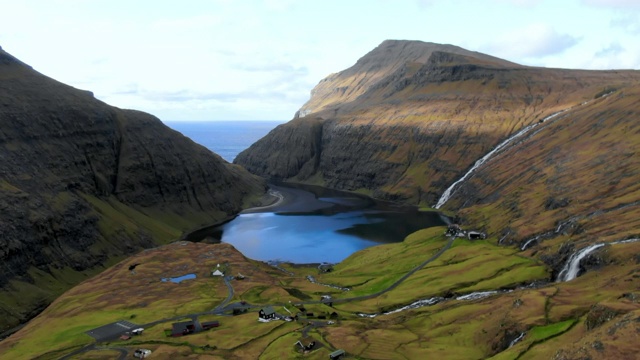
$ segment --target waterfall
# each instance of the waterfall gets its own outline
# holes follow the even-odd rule
[[[512,341],[510,343],[508,348],[510,348],[523,339],[526,334],[526,332],[523,332],[516,338]]]
[[[541,124],[573,108],[572,106],[568,108],[552,114],[544,118],[537,123],[527,126],[514,135],[505,140],[484,156],[481,159],[477,160],[473,167],[458,180],[452,184],[449,188],[447,188],[433,208],[438,209],[446,203],[453,194],[456,186],[467,179],[475,170],[486,162],[497,152],[508,145],[514,140],[526,134]],[[615,92],[617,90],[613,90],[604,94],[598,98],[586,101],[577,106],[583,106],[601,98],[607,97]]]
[[[579,270],[579,265],[580,261],[590,253],[595,250],[605,245],[612,245],[630,243],[640,241],[640,238],[632,238],[630,239],[621,240],[608,243],[600,243],[589,246],[572,254],[563,268],[560,272],[557,277],[556,282],[563,282],[570,281],[576,278]]]
[[[527,249],[528,245],[532,242],[536,241],[540,239],[540,236],[535,236],[527,241],[523,244],[520,250],[523,251]]]
[[[541,124],[551,119],[568,110],[566,109],[552,114],[544,118],[538,122],[527,126],[512,136],[508,138],[498,145],[488,153],[474,163],[471,169],[449,187],[445,191],[440,198],[434,208],[438,209],[446,203],[453,194],[456,186],[466,180],[478,168],[486,162],[494,155],[516,139],[524,135]]]
[[[595,250],[605,245],[604,243],[599,243],[587,247],[571,255],[567,262],[563,268],[558,275],[556,282],[564,282],[572,280],[576,278],[578,274],[579,270],[579,265],[580,261],[590,253]]]

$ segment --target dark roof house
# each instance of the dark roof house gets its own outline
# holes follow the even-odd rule
[[[268,306],[263,308],[259,311],[259,317],[263,319],[272,319],[276,317],[276,315],[275,311],[272,306]]]
[[[195,326],[193,322],[194,321],[188,321],[184,322],[172,323],[172,329],[171,336],[175,337],[180,336],[187,335],[193,333],[195,330]]]
[[[207,330],[214,327],[218,327],[220,325],[219,322],[220,321],[210,321],[206,322],[202,322],[201,325],[204,330]]]

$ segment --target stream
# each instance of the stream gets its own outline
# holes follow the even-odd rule
[[[446,189],[434,207],[436,209],[440,209],[451,197],[454,193],[458,185],[463,182],[472,175],[472,173],[485,163],[497,153],[511,143],[516,139],[521,137],[530,132],[542,124],[578,106],[584,106],[597,99],[591,99],[593,100],[586,101],[576,106],[573,106],[552,114],[535,123],[529,125],[525,127],[499,144],[488,153],[476,161],[474,165],[465,174]],[[603,98],[613,93],[613,91],[603,95],[599,98]],[[535,131],[534,135],[538,133]]]
[[[602,247],[606,245],[612,245],[628,243],[640,241],[640,238],[635,238],[631,239],[628,239],[616,241],[608,243],[599,243],[591,245],[576,252],[570,256],[566,264],[558,274],[556,282],[563,282],[570,281],[578,277],[580,269],[580,264],[581,260],[597,249]]]
[[[388,315],[404,311],[428,306],[432,306],[445,301],[451,300],[466,301],[482,299],[496,294],[512,292],[514,290],[494,290],[490,291],[474,292],[467,294],[457,296],[441,297],[435,297],[419,300],[397,309],[380,313],[366,314],[368,313],[357,313],[358,316],[362,317],[373,318],[380,315]],[[531,287],[530,286],[520,287],[521,288]]]
[[[495,154],[504,148],[516,139],[526,134],[541,124],[559,115],[564,112],[570,109],[566,109],[550,115],[537,122],[527,126],[516,133],[499,144],[488,153],[476,161],[472,168],[459,179],[453,183],[450,187],[446,189],[438,201],[434,208],[438,209],[444,205],[450,198],[453,195],[457,185],[461,183],[471,176],[473,172],[489,160]]]

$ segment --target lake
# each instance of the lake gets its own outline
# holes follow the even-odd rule
[[[338,263],[356,251],[372,246],[403,241],[406,236],[422,228],[445,225],[447,220],[440,213],[419,211],[416,207],[404,206],[378,201],[362,195],[312,186],[288,184],[272,185],[272,189],[286,195],[286,201],[275,208],[251,210],[242,213],[230,222],[192,234],[187,240],[197,241],[209,236],[209,241],[230,243],[250,259],[265,261],[281,261],[301,264],[306,263]]]
[[[337,263],[359,250],[376,245],[401,241],[409,234],[423,228],[445,224],[444,217],[436,212],[420,212],[415,207],[403,206],[377,201],[362,195],[318,187],[287,184],[275,184],[273,189],[287,195],[287,200],[275,208],[246,211],[230,222],[223,225],[194,232],[187,239],[195,242],[208,237],[206,241],[231,243],[248,258],[264,261],[283,261],[295,263]],[[278,125],[282,121],[212,122],[170,122],[168,125],[220,155],[230,163],[238,154]]]

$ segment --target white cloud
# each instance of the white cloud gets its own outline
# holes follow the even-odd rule
[[[354,1],[258,0],[252,1],[210,0],[177,2],[144,0],[0,0],[0,46],[48,76],[77,87],[93,91],[97,97],[119,107],[135,108],[153,113],[164,119],[216,118],[221,119],[288,119],[307,100],[311,89],[326,75],[346,69],[385,39],[408,39],[454,44],[529,65],[599,68],[639,67],[640,13],[623,9],[637,9],[640,2],[581,0],[416,0],[400,1],[384,0]],[[545,23],[528,25],[533,18]]]
[[[585,57],[583,64],[579,67],[590,69],[640,69],[640,47],[630,48],[622,47],[619,43],[615,42],[595,52],[593,56]]]
[[[538,5],[543,1],[541,0],[494,0],[494,2],[501,3],[505,3],[519,6],[524,7],[532,7]]]
[[[640,1],[636,0],[582,0],[582,3],[586,5],[604,7],[612,8],[633,9],[640,9]]]
[[[624,52],[625,50],[618,42],[614,42],[605,48],[597,52],[596,52],[595,56],[598,57],[606,57],[615,56],[620,54]]]
[[[629,13],[631,14],[627,14],[621,15],[616,17],[611,20],[610,25],[615,28],[620,28],[624,31],[630,34],[636,35],[640,34],[640,14]]]
[[[267,8],[272,10],[279,11],[286,11],[290,9],[296,4],[296,0],[264,0]]]
[[[417,3],[420,8],[426,8],[430,7],[435,4],[438,0],[416,0]]]
[[[572,47],[578,43],[581,39],[567,34],[560,34],[554,28],[547,24],[533,24],[522,28],[507,31],[505,35],[499,36],[492,42],[482,47],[483,50],[490,54],[503,57],[509,60],[518,62],[527,59],[539,59],[551,55],[559,54]]]

